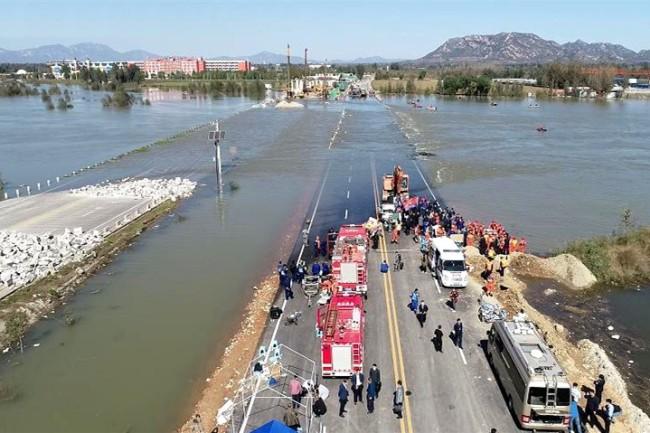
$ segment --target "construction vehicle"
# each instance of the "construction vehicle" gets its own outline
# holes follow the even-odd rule
[[[398,197],[401,199],[405,199],[409,197],[409,175],[405,173],[399,165],[396,165],[392,174],[387,174],[383,176],[383,181],[382,202],[392,202],[394,198]]]
[[[339,230],[338,235],[332,253],[332,265],[331,270],[334,280],[334,291],[350,294],[361,294],[365,296],[367,293],[367,256],[369,244],[369,240],[368,233],[365,227],[361,225],[342,225]]]
[[[329,304],[318,308],[317,327],[322,336],[321,345],[321,372],[323,377],[349,377],[358,371],[363,371],[363,364],[364,350],[363,343],[364,337],[365,315],[362,296],[358,295],[351,295],[335,294],[330,300]]]
[[[566,431],[569,425],[569,409],[571,400],[569,380],[549,348],[531,322],[523,321],[498,321],[494,322],[488,334],[487,351],[487,358],[502,386],[508,406],[520,426],[525,429],[561,431]]]

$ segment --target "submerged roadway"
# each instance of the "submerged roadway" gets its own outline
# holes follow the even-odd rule
[[[370,250],[368,270],[368,298],[365,304],[366,312],[364,371],[367,379],[369,367],[376,362],[382,373],[382,389],[372,414],[368,414],[364,404],[353,405],[351,392],[345,417],[339,418],[337,392],[341,380],[320,378],[320,340],[315,336],[316,305],[310,307],[300,289],[294,286],[295,299],[285,302],[283,293],[279,293],[274,305],[285,307],[282,319],[269,321],[261,343],[268,348],[273,339],[316,362],[316,378],[330,390],[330,396],[326,400],[327,414],[315,422],[311,430],[342,433],[368,432],[433,433],[437,432],[486,433],[495,427],[499,433],[518,431],[481,347],[488,327],[477,319],[477,308],[480,286],[474,282],[463,291],[456,312],[447,307],[448,291],[436,284],[430,274],[420,272],[418,246],[410,237],[402,236],[398,245],[389,245],[385,236],[378,250]],[[324,240],[328,228],[346,224],[361,224],[375,214],[382,174],[391,172],[394,164],[399,164],[410,174],[411,194],[433,198],[433,193],[416,162],[408,158],[409,149],[390,112],[378,104],[361,104],[346,109],[342,138],[332,147],[331,160],[309,214],[310,246],[317,234]],[[288,400],[260,393],[249,409],[250,399],[244,403],[250,414],[245,430],[249,432],[274,418],[281,420]],[[464,350],[456,348],[448,337],[444,340],[443,353],[435,352],[431,341],[435,327],[440,324],[446,337],[458,317],[464,321]],[[417,287],[430,310],[426,324],[421,330],[414,314],[407,307],[410,292]],[[282,359],[284,367],[302,377],[310,377],[310,363],[286,351]],[[407,394],[404,406],[404,419],[398,420],[392,411],[392,395],[397,380],[402,380]],[[380,274],[379,265],[383,259],[391,263],[396,249],[401,252],[405,265],[403,271]],[[305,260],[309,268],[313,258],[312,247],[302,248],[302,242],[298,240],[293,257]],[[299,311],[303,314],[297,325],[286,325],[284,316]],[[234,420],[236,427],[246,411],[235,410]],[[287,395],[288,378],[281,385]],[[371,141],[379,136],[382,142]]]

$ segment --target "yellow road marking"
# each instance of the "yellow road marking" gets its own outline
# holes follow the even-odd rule
[[[400,419],[400,429],[401,433],[413,433],[412,421],[411,419],[409,399],[406,394],[407,386],[398,326],[390,268],[387,274],[383,274],[384,292],[389,329],[389,335],[393,368],[393,373],[396,381],[400,378],[404,391],[404,418]],[[375,201],[377,212],[379,212],[378,206],[379,204],[378,187],[374,162],[372,160],[373,193],[373,197]],[[381,248],[380,250],[382,259],[388,263],[388,257],[385,236],[381,235]],[[378,219],[381,215],[377,215]]]

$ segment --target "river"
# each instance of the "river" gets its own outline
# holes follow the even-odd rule
[[[649,102],[637,100],[612,101],[538,100],[499,99],[494,107],[488,100],[424,97],[419,99],[423,109],[413,108],[406,98],[386,98],[386,103],[413,146],[435,187],[446,202],[467,217],[485,222],[499,221],[516,236],[526,236],[531,251],[544,255],[560,249],[573,239],[609,234],[618,229],[623,208],[630,208],[635,224],[650,225],[650,143]],[[589,338],[603,345],[632,385],[632,398],[646,411],[650,411],[647,389],[650,385],[650,329],[645,317],[650,307],[650,289],[646,287],[611,288],[575,293],[561,288],[547,297],[538,286],[527,291],[533,305],[565,325],[576,339]],[[615,333],[622,335],[620,341],[610,338]],[[537,132],[539,126],[546,127],[546,132]],[[615,326],[613,332],[606,330],[609,325]]]
[[[544,101],[541,108],[528,108],[527,101],[505,101],[494,107],[482,102],[429,98],[422,103],[439,107],[437,112],[410,108],[403,97],[385,100],[396,123],[386,124],[385,108],[374,102],[310,104],[303,110],[250,109],[254,102],[243,98],[186,100],[178,95],[124,112],[102,109],[99,94],[80,96],[83,90],[75,90],[74,109],[68,112],[47,112],[38,98],[0,100],[3,135],[0,145],[4,155],[0,168],[10,185],[33,182],[110,158],[219,116],[227,133],[224,148],[228,180],[239,187],[220,196],[215,187],[211,145],[205,141],[206,129],[190,133],[145,152],[134,153],[65,181],[67,187],[127,176],[187,176],[201,183],[196,193],[81,288],[65,307],[37,325],[28,333],[26,354],[0,357],[0,379],[15,398],[0,403],[0,432],[143,432],[171,430],[190,415],[191,404],[237,325],[254,283],[274,267],[276,249],[298,204],[311,193],[326,162],[328,145],[345,108],[345,123],[339,137],[345,137],[346,130],[362,130],[364,140],[355,156],[344,149],[338,162],[376,155],[388,166],[397,126],[401,126],[415,150],[432,156],[420,157],[426,173],[444,200],[470,218],[497,219],[518,234],[528,236],[532,250],[545,253],[577,237],[609,233],[616,225],[622,207],[630,207],[639,223],[649,223],[647,193],[637,186],[650,184],[647,114],[650,106],[633,100],[608,104]],[[617,328],[632,329],[648,307],[632,291],[620,290],[591,294],[609,303],[602,324],[614,323]],[[638,334],[632,354],[636,371],[648,372],[646,332]],[[44,136],[55,144],[52,150],[16,120],[32,115],[49,130]],[[66,326],[62,319],[66,313],[79,319],[74,326]],[[534,129],[542,123],[550,130],[542,135]],[[29,140],[31,153],[20,147]],[[382,120],[373,127],[373,116]]]

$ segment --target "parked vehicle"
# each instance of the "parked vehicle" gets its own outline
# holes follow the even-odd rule
[[[358,295],[335,294],[331,299],[329,303],[318,310],[317,325],[319,331],[322,335],[321,346],[321,372],[323,377],[348,377],[358,371],[363,371],[364,348],[363,344],[364,336],[365,315],[362,296]]]
[[[506,398],[508,406],[522,428],[529,429],[566,431],[569,423],[570,391],[570,383],[548,347],[531,322],[505,321],[495,321],[488,333],[487,354],[488,360],[501,384]]]
[[[430,257],[430,267],[434,278],[437,278],[441,286],[463,288],[467,286],[468,282],[468,274],[463,251],[453,240],[448,237],[438,237],[431,240]]]
[[[367,258],[369,243],[368,233],[365,227],[361,225],[342,225],[339,230],[332,254],[332,273],[334,280],[334,291],[351,292],[365,295],[367,292]]]

